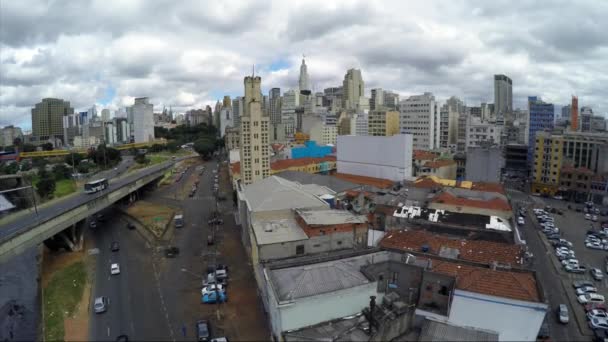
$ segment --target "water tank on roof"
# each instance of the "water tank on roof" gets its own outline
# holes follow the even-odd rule
[[[334,196],[330,194],[325,194],[321,196],[319,197],[331,206],[332,210],[335,206],[335,196]]]

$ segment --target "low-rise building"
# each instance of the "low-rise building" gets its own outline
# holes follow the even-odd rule
[[[270,175],[274,175],[286,171],[297,171],[317,174],[315,173],[327,174],[335,170],[336,170],[336,158],[332,156],[328,156],[323,158],[310,158],[288,159],[281,159],[271,162],[270,167]],[[240,162],[231,163],[230,168],[230,174],[233,187],[241,178],[241,167]]]
[[[400,130],[399,123],[399,112],[383,109],[377,109],[369,112],[368,121],[368,135],[373,136],[391,136],[397,134],[399,134]]]
[[[240,131],[239,127],[227,127],[225,131],[225,138],[224,136],[226,149],[229,151],[234,150],[238,150],[240,147]]]
[[[457,164],[454,160],[448,159],[437,159],[437,160],[425,162],[418,170],[416,177],[425,176],[435,176],[440,178],[449,179],[456,179],[457,175]]]
[[[459,188],[445,188],[434,196],[430,201],[428,207],[432,209],[444,210],[456,213],[465,213],[500,217],[507,220],[513,217],[512,209],[507,197],[501,193],[491,192],[477,191]]]

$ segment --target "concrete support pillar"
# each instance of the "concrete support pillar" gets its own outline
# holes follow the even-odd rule
[[[71,250],[69,251],[74,251],[75,247],[75,246],[69,235],[66,230],[60,233],[59,236],[61,239],[66,245],[67,249]]]

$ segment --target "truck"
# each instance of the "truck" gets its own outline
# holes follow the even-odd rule
[[[183,216],[183,214],[177,214],[176,216],[175,214],[174,220],[175,228],[179,228],[183,227],[184,223]]]

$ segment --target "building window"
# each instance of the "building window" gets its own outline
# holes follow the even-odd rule
[[[303,255],[304,253],[304,245],[297,245],[296,248],[296,255]]]

